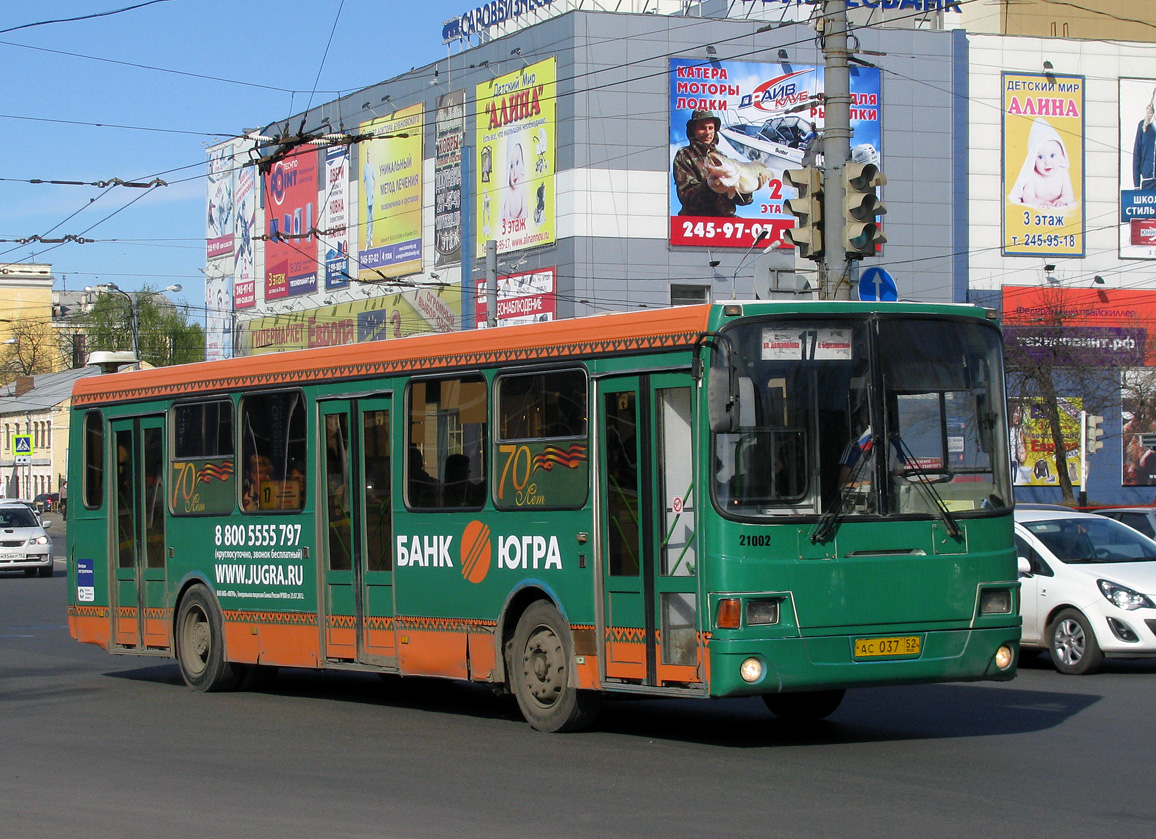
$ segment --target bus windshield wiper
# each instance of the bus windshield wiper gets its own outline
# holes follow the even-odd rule
[[[946,504],[934,487],[938,479],[950,480],[953,476],[949,469],[924,469],[917,466],[912,466],[901,471],[900,475],[920,488],[932,505],[938,512],[952,538],[958,539],[962,538],[963,532],[951,514]],[[890,439],[906,463],[914,464],[918,462],[914,455],[898,434],[892,434]]]
[[[826,510],[810,536],[811,543],[816,543],[824,541],[829,537],[843,517],[843,511],[852,488],[858,483],[860,474],[865,463],[871,459],[868,455],[869,446],[862,450],[848,478],[838,489],[834,504]],[[875,438],[870,438],[872,445]]]

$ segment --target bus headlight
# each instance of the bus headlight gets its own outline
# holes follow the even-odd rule
[[[1011,614],[1013,601],[1011,589],[986,589],[981,592],[979,607],[979,615]]]
[[[1002,670],[1007,670],[1012,664],[1014,660],[1014,654],[1011,648],[1006,645],[1001,645],[998,649],[995,658],[996,667]]]
[[[746,622],[748,626],[765,625],[771,625],[779,623],[779,599],[751,599],[746,602]]]
[[[749,683],[753,683],[758,681],[762,678],[764,670],[762,662],[756,658],[752,657],[744,660],[740,666],[740,674],[743,680]]]

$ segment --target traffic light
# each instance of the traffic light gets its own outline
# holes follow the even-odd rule
[[[799,197],[792,199],[787,199],[784,203],[788,211],[796,217],[796,226],[785,231],[784,238],[795,246],[800,256],[814,260],[821,260],[823,253],[822,213],[823,196],[822,185],[822,171],[813,167],[784,170],[783,181],[797,191]]]
[[[1104,432],[1102,425],[1104,417],[1092,414],[1085,414],[1085,446],[1087,454],[1092,454],[1103,447],[1103,441],[1102,439]]]
[[[844,219],[843,239],[847,258],[856,259],[876,255],[876,246],[886,242],[886,238],[880,230],[875,218],[886,213],[885,207],[879,200],[876,188],[886,183],[886,178],[876,164],[847,161],[843,169],[844,199],[843,211]]]

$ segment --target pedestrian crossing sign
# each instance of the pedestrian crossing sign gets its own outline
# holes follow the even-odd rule
[[[28,434],[19,434],[13,436],[13,449],[16,464],[30,464],[33,453],[32,435]]]

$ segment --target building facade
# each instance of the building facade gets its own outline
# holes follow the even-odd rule
[[[448,44],[450,56],[210,150],[206,263],[212,358],[397,336],[715,299],[762,297],[772,288],[814,288],[815,264],[776,244],[793,221],[782,205],[793,193],[781,173],[814,160],[805,135],[823,130],[823,57],[816,28],[820,4],[779,0],[594,2],[545,0],[521,4],[489,3],[467,10],[430,37],[432,58]],[[893,277],[900,299],[983,303],[997,308],[1019,288],[1095,289],[1096,299],[1070,327],[1101,329],[1069,340],[1113,348],[1104,328],[1148,347],[1148,302],[1133,295],[1156,287],[1156,130],[1145,115],[1156,93],[1156,74],[1147,69],[1152,29],[1129,20],[1131,5],[1111,2],[1087,8],[1040,2],[965,4],[941,0],[850,0],[853,146],[873,146],[886,177],[883,249],[855,268],[882,267]],[[1154,489],[1137,481],[1135,417],[1156,416],[1138,385],[1152,356],[1145,350],[1126,365],[1109,351],[1091,363],[1123,387],[1112,400],[1073,391],[1063,398],[1104,415],[1108,443],[1080,468],[1077,489],[1103,504],[1150,502]],[[699,108],[716,114],[724,157],[765,166],[751,201],[720,220],[682,216],[671,164],[687,140],[687,119]],[[1056,483],[1023,483],[1026,500],[1058,500]]]

